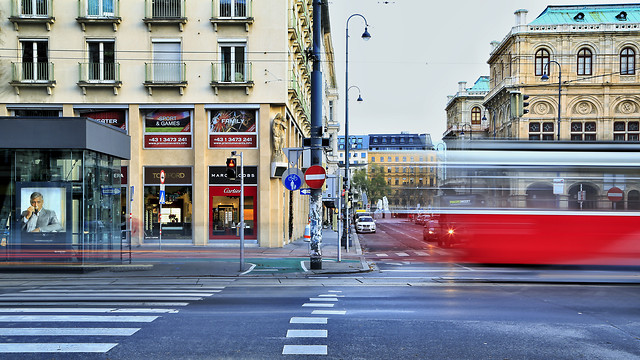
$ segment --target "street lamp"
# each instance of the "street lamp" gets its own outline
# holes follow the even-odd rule
[[[349,131],[348,90],[350,89],[348,80],[349,68],[349,22],[352,18],[357,16],[363,18],[365,25],[364,33],[361,36],[364,41],[369,40],[371,36],[368,31],[368,24],[365,17],[360,14],[353,14],[346,20],[345,63],[345,122],[345,190],[345,194],[350,194],[349,167]],[[348,247],[349,234],[348,201],[345,201],[344,216],[344,228],[343,235],[345,244],[344,245]],[[358,101],[363,101],[359,94]]]
[[[464,131],[465,127],[468,127],[469,129],[469,137],[471,141],[472,139],[472,128],[470,124],[466,124],[466,123],[461,125],[462,131],[460,132],[460,136],[463,140],[464,138]]]
[[[558,105],[557,128],[557,140],[560,141],[560,133],[561,111],[561,88],[562,84],[561,69],[561,64],[554,60],[550,60],[544,67],[543,72],[541,79],[543,81],[549,81],[548,70],[549,63],[553,63],[557,64],[559,69],[558,80]]]

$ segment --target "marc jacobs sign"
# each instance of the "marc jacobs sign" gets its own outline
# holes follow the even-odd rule
[[[209,166],[209,185],[229,185],[231,184],[236,185],[240,185],[240,169],[238,169],[238,178],[234,181],[229,180],[226,176],[226,166]],[[257,166],[244,166],[244,181],[245,185],[257,185]]]

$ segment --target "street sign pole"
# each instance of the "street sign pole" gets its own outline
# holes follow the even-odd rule
[[[313,29],[312,54],[313,66],[311,74],[311,127],[310,131],[311,149],[311,165],[321,165],[323,154],[322,142],[323,124],[322,114],[323,88],[323,79],[321,68],[321,54],[322,32],[321,24],[322,14],[322,7],[320,1],[313,1]],[[309,215],[311,236],[309,253],[311,270],[318,270],[322,269],[322,255],[320,245],[322,238],[322,188],[316,188],[311,191],[309,206]]]
[[[244,177],[243,156],[243,152],[240,152],[240,178],[241,182],[240,203],[240,262],[240,272],[244,271],[244,233],[245,229],[244,220]]]
[[[159,208],[159,212],[158,216],[159,224],[159,248],[161,251],[162,247],[162,205],[163,205],[165,201],[164,196],[165,198],[165,174],[164,170],[161,170],[160,175],[160,185]]]

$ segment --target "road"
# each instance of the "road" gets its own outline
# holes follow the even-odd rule
[[[640,359],[640,289],[637,270],[624,273],[609,271],[592,272],[581,269],[539,269],[476,267],[435,261],[447,257],[447,251],[421,242],[419,226],[396,220],[380,221],[378,233],[359,235],[368,259],[376,261],[377,270],[372,273],[320,275],[296,274],[226,277],[187,276],[125,276],[99,274],[80,277],[72,275],[57,276],[13,274],[0,280],[0,358],[39,359],[360,359]]]

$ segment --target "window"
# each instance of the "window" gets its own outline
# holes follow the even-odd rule
[[[481,111],[480,107],[473,107],[471,111],[471,124],[481,124]]]
[[[391,167],[387,167],[387,173],[391,173],[392,171]]]
[[[391,162],[392,160],[391,156],[389,156],[387,160],[389,161],[387,162]]]
[[[46,40],[26,40],[21,42],[22,48],[22,76],[19,80],[31,80],[35,81],[40,80],[49,80],[48,41]]]
[[[220,45],[221,61],[221,82],[245,82],[247,72],[246,71],[245,57],[246,49],[246,43],[224,43]]]
[[[552,69],[547,69],[550,59],[549,53],[546,49],[542,49],[537,51],[535,55],[535,76],[541,76],[545,74],[545,71],[548,71],[547,74],[550,75],[550,70]]]
[[[614,141],[639,141],[640,131],[640,121],[631,121],[627,122],[621,121],[615,121],[614,124],[614,132],[613,137]]]
[[[397,162],[399,161],[399,157],[397,155],[395,158],[396,163]]]
[[[247,3],[246,5],[247,0],[220,0],[220,16],[223,17],[232,17],[230,18],[237,17],[242,18],[247,17]]]
[[[114,41],[88,41],[88,58],[89,62],[88,67],[88,80],[98,81],[111,80],[116,80]]]
[[[380,162],[384,162],[384,157],[381,156],[380,158]]]
[[[529,140],[554,140],[554,122],[529,122]]]
[[[49,12],[48,5],[49,5],[47,0],[20,0],[21,10],[20,15],[39,16],[48,16]]]
[[[365,153],[361,153],[361,158],[364,158],[362,159],[366,158],[366,154]]]
[[[577,71],[578,75],[592,75],[592,52],[588,49],[582,49],[578,52],[577,59]]]
[[[152,14],[153,18],[179,18],[183,17],[182,10],[182,0],[153,0],[152,5]]]
[[[329,107],[328,112],[329,118],[329,122],[334,122],[334,102],[333,100],[329,100]]]
[[[399,167],[395,167],[395,172],[397,173],[401,172],[399,170]]]
[[[166,41],[160,41],[156,42],[153,42],[153,82],[178,82],[182,80],[181,71],[181,46],[180,42]]]
[[[571,141],[596,141],[596,122],[571,122]]]
[[[406,162],[406,156],[401,159],[403,160],[401,161]]]
[[[371,158],[371,162],[375,162],[375,157],[372,156]]]
[[[631,48],[628,47],[623,49],[620,55],[620,75],[635,75],[635,51]]]
[[[88,13],[87,11],[88,16],[101,17],[105,17],[114,16],[114,0],[87,0],[87,6]]]
[[[399,185],[399,178],[395,178],[395,185]]]

